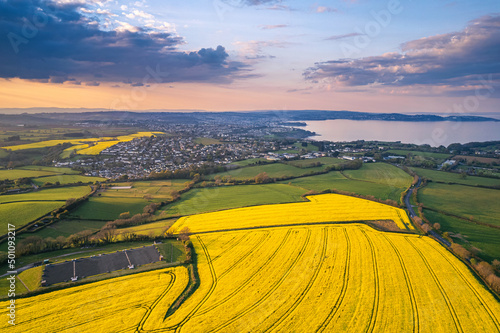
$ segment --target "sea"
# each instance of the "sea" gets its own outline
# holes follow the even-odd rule
[[[373,141],[399,141],[403,143],[408,143],[420,145],[427,144],[433,147],[437,147],[442,145],[446,147],[452,143],[460,143],[492,141],[500,140],[500,122],[489,121],[479,122],[454,122],[450,121],[432,122],[413,122],[391,121],[363,120],[339,120],[305,121],[306,126],[296,127],[314,132],[318,135],[309,138],[318,141],[354,141],[358,140]]]

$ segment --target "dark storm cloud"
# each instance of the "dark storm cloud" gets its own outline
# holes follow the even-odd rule
[[[485,77],[491,74],[492,82],[498,84],[500,80],[500,15],[482,17],[471,22],[463,31],[424,38],[408,42],[402,45],[402,53],[389,53],[378,56],[367,57],[358,59],[345,59],[329,61],[318,63],[304,72],[305,78],[314,81],[326,79],[345,86],[360,86],[374,84],[378,84],[390,86],[431,85],[439,85],[448,86],[456,89],[461,86],[474,85],[481,85]]]
[[[93,83],[102,82],[138,81],[156,71],[157,81],[166,82],[229,82],[243,71],[244,64],[229,61],[224,47],[204,48],[198,51],[186,53],[176,50],[177,46],[184,43],[183,39],[170,33],[127,26],[121,29],[103,30],[93,18],[82,15],[78,10],[83,4],[59,4],[38,0],[0,0],[0,68],[0,77],[28,79],[60,83],[76,79]]]

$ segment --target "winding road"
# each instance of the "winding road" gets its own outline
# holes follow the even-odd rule
[[[421,179],[419,176],[417,182],[414,186],[412,185],[408,191],[404,199],[405,204],[410,214],[410,217],[413,218],[417,216],[410,202],[410,199],[414,188],[418,188],[421,184]],[[442,237],[434,230],[429,230],[429,234],[436,239],[446,246],[449,247],[451,246],[451,243]],[[422,223],[423,225],[423,220]]]

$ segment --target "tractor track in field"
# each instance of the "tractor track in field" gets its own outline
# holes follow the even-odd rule
[[[146,306],[147,310],[137,326],[135,332],[146,332],[149,330],[144,330],[144,325],[150,316],[152,312],[156,307],[161,300],[163,299],[173,286],[175,283],[176,279],[176,275],[171,272],[165,273],[171,277],[169,278],[171,278],[167,287],[154,301],[151,305],[152,306]]]
[[[375,291],[374,300],[374,305],[371,312],[370,318],[370,322],[364,332],[373,332],[378,314],[378,310],[380,299],[380,286],[379,279],[380,279],[378,267],[377,258],[375,251],[375,248],[372,241],[365,231],[361,229],[361,233],[364,235],[367,240],[371,250],[371,254],[373,266],[374,278],[374,287]]]
[[[239,287],[234,290],[228,295],[222,299],[220,301],[198,313],[197,316],[203,315],[204,314],[223,304],[233,297],[242,289],[247,285],[255,278],[255,274],[251,274],[251,277],[243,282]],[[257,272],[261,270],[271,262],[271,261],[278,253],[286,243],[286,241],[291,233],[290,229],[285,235],[281,243],[262,265],[260,265],[256,271]]]
[[[212,259],[212,262],[214,262],[221,258],[224,254],[234,247],[240,244],[248,235],[248,233],[245,233],[244,235],[235,241],[234,242],[232,241],[225,245],[226,247],[226,249]],[[236,235],[235,238],[237,238]],[[209,246],[208,244],[207,246]]]
[[[301,259],[305,252],[305,249],[309,243],[311,235],[311,230],[306,228],[307,232],[307,237],[298,254],[287,269],[284,275],[270,287],[268,291],[256,302],[254,304],[250,305],[244,310],[232,317],[231,319],[209,331],[210,332],[217,332],[231,324],[245,315],[254,309],[258,305],[270,297],[273,292],[278,289],[288,276],[299,260]]]
[[[323,332],[329,324],[339,309],[342,303],[346,293],[349,280],[349,270],[351,251],[351,245],[349,237],[347,232],[345,228],[342,228],[346,239],[347,245],[347,251],[345,263],[345,270],[343,278],[342,287],[339,297],[333,306],[329,313],[325,319],[316,330],[316,332]]]
[[[256,245],[255,245],[242,256],[239,258],[237,262],[232,265],[222,273],[219,277],[219,279],[221,279],[240,264],[240,262],[244,260],[252,254],[254,250],[255,250],[261,247],[268,238],[269,238],[270,234],[269,232],[266,232],[257,243]]]
[[[461,280],[465,282],[465,283],[474,295],[476,296],[480,303],[487,312],[490,317],[495,324],[496,328],[500,331],[500,324],[498,320],[494,315],[493,312],[481,296],[468,280],[466,278],[463,273],[459,270],[453,262],[442,253],[442,249],[438,248],[440,247],[435,248],[433,247],[453,268],[458,274],[460,276]]]
[[[326,254],[328,239],[328,228],[323,228],[323,236],[322,251],[320,257],[318,266],[315,270],[313,274],[306,287],[295,301],[284,314],[269,327],[264,331],[270,331],[274,326],[278,326],[291,315],[291,314],[300,304],[304,299],[314,284],[320,272],[324,262]]]
[[[407,269],[400,252],[391,240],[385,235],[383,235],[391,246],[395,252],[397,256],[404,275],[406,284],[410,298],[411,308],[412,306],[413,322],[413,332],[416,333],[420,332],[419,323],[419,317],[416,299],[414,293],[410,279],[410,276]]]
[[[416,251],[419,255],[423,261],[427,269],[431,275],[446,303],[452,317],[456,330],[461,333],[465,333],[461,325],[455,310],[449,298],[439,280],[425,257],[418,247],[405,236],[405,239]]]
[[[212,283],[208,292],[203,298],[195,307],[180,323],[175,326],[175,332],[180,332],[184,324],[190,320],[203,305],[210,297],[213,293],[217,285],[218,279],[217,281],[217,276],[215,272],[209,252],[205,245],[199,236],[196,237],[199,243],[202,248],[207,259],[207,263],[209,267],[212,279]]]

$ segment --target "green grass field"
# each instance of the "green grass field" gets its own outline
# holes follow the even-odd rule
[[[88,186],[71,186],[69,187],[49,188],[27,193],[17,194],[4,195],[0,196],[0,204],[5,203],[11,202],[30,201],[64,201],[70,198],[79,198],[91,192],[91,188]]]
[[[7,157],[9,154],[6,150],[2,149],[0,149],[0,159],[3,158]]]
[[[338,158],[330,157],[319,157],[321,158],[310,159],[306,159],[294,160],[287,162],[289,164],[293,166],[300,167],[307,167],[319,162],[320,163],[324,165],[336,165],[344,162],[346,161]]]
[[[43,266],[39,266],[37,267],[31,268],[20,273],[19,275],[19,279],[21,279],[29,290],[32,291],[37,289],[41,287],[41,279],[43,270]]]
[[[3,169],[5,170],[0,170],[0,180],[4,180],[7,179],[12,180],[20,178],[29,178],[54,175],[54,173],[52,172],[45,171],[27,170],[17,169],[7,170]]]
[[[456,173],[441,171],[419,168],[410,168],[414,171],[421,177],[429,179],[433,181],[436,181],[469,185],[495,186],[500,186],[500,179],[489,178],[473,176],[467,176],[463,179],[460,174]]]
[[[53,184],[57,182],[61,184],[72,184],[80,182],[85,183],[100,181],[100,182],[108,180],[105,178],[97,177],[93,177],[78,175],[57,175],[55,176],[38,177],[32,180],[36,185],[40,186],[48,182]]]
[[[156,202],[163,201],[172,197],[172,192],[181,190],[185,187],[185,183],[190,180],[178,179],[174,180],[144,181],[129,182],[123,183],[117,183],[113,184],[105,191],[100,194],[104,197],[123,198],[142,198],[151,196],[151,199]],[[128,187],[131,186],[131,188],[114,189],[111,187]],[[148,203],[145,199],[144,206]]]
[[[9,295],[8,294],[10,284],[8,279],[7,281],[7,277],[2,277],[0,280],[0,297]],[[28,291],[22,283],[16,278],[16,283],[15,281],[16,289],[16,294],[22,294],[28,292]]]
[[[204,212],[240,207],[263,204],[278,203],[302,201],[301,194],[307,192],[306,190],[284,184],[269,184],[265,185],[252,185],[230,186],[217,187],[201,189],[194,189],[182,195],[182,199],[164,207],[167,216],[188,215]]]
[[[269,162],[267,159],[263,158],[252,158],[250,159],[249,159],[233,162],[230,164],[235,164],[241,166],[245,166],[259,162]]]
[[[39,166],[32,165],[30,166],[23,166],[18,169],[29,170],[43,171],[52,172],[58,174],[80,174],[80,171],[72,170],[71,168],[63,167],[40,166]]]
[[[294,166],[281,163],[272,163],[272,164],[252,166],[242,168],[220,173],[209,175],[209,179],[213,180],[217,176],[229,176],[233,179],[239,180],[252,179],[260,173],[266,172],[269,177],[274,178],[278,178],[287,176],[292,177],[296,177],[309,174],[309,173],[324,170],[324,166],[303,169],[295,167]]]
[[[467,218],[471,217],[476,220],[486,223],[500,226],[500,190],[479,188],[461,185],[452,185],[444,184],[430,183],[418,191],[418,201],[429,207],[448,212]]]
[[[420,156],[422,157],[434,159],[438,161],[443,161],[452,156],[451,154],[442,153],[424,152],[420,151],[404,150],[400,150],[392,149],[387,151],[389,153],[393,155],[397,155],[406,156],[410,154],[414,156]]]
[[[89,198],[89,200],[78,207],[75,211],[71,212],[70,216],[75,219],[90,220],[98,220],[109,221],[117,219],[121,213],[128,212],[132,215],[143,212],[143,208],[149,203],[147,201],[141,198],[119,197],[103,197],[105,196],[98,197],[94,196]]]
[[[22,239],[29,236],[34,235],[38,236],[42,238],[49,238],[47,237],[57,238],[58,236],[62,236],[66,237],[84,230],[91,230],[96,232],[106,223],[105,221],[83,220],[61,220],[46,227],[34,233],[24,233],[19,235],[17,239]]]
[[[391,187],[383,184],[347,179],[338,172],[329,172],[331,173],[319,175],[294,179],[287,181],[279,182],[285,184],[291,183],[292,185],[303,189],[307,191],[312,190],[319,192],[326,190],[334,189],[364,195],[372,195],[375,197],[383,200],[390,199],[395,201],[399,201],[401,193],[403,189],[395,187]]]
[[[452,237],[453,241],[462,245],[469,249],[475,247],[481,250],[480,255],[483,258],[491,262],[494,259],[500,259],[500,233],[500,229],[493,228],[476,224],[460,219],[448,216],[429,210],[424,210],[425,217],[432,223],[439,223],[441,226],[441,230],[450,232],[456,235],[456,237]]]
[[[163,240],[162,243],[155,244],[155,247],[159,250],[160,254],[164,256],[163,260],[167,262],[181,262],[185,260],[185,251],[181,242],[177,241],[167,240]]]
[[[360,180],[369,182],[373,182],[385,185],[389,187],[395,187],[405,189],[410,186],[413,179],[412,177],[401,169],[390,164],[382,163],[364,163],[361,169],[355,170],[347,170],[343,172],[346,176],[355,180]]]
[[[24,202],[0,204],[0,234],[7,234],[7,224],[14,224],[18,228],[32,221],[49,213],[53,210],[63,205],[64,202],[51,201],[45,202],[33,202],[28,201]]]

